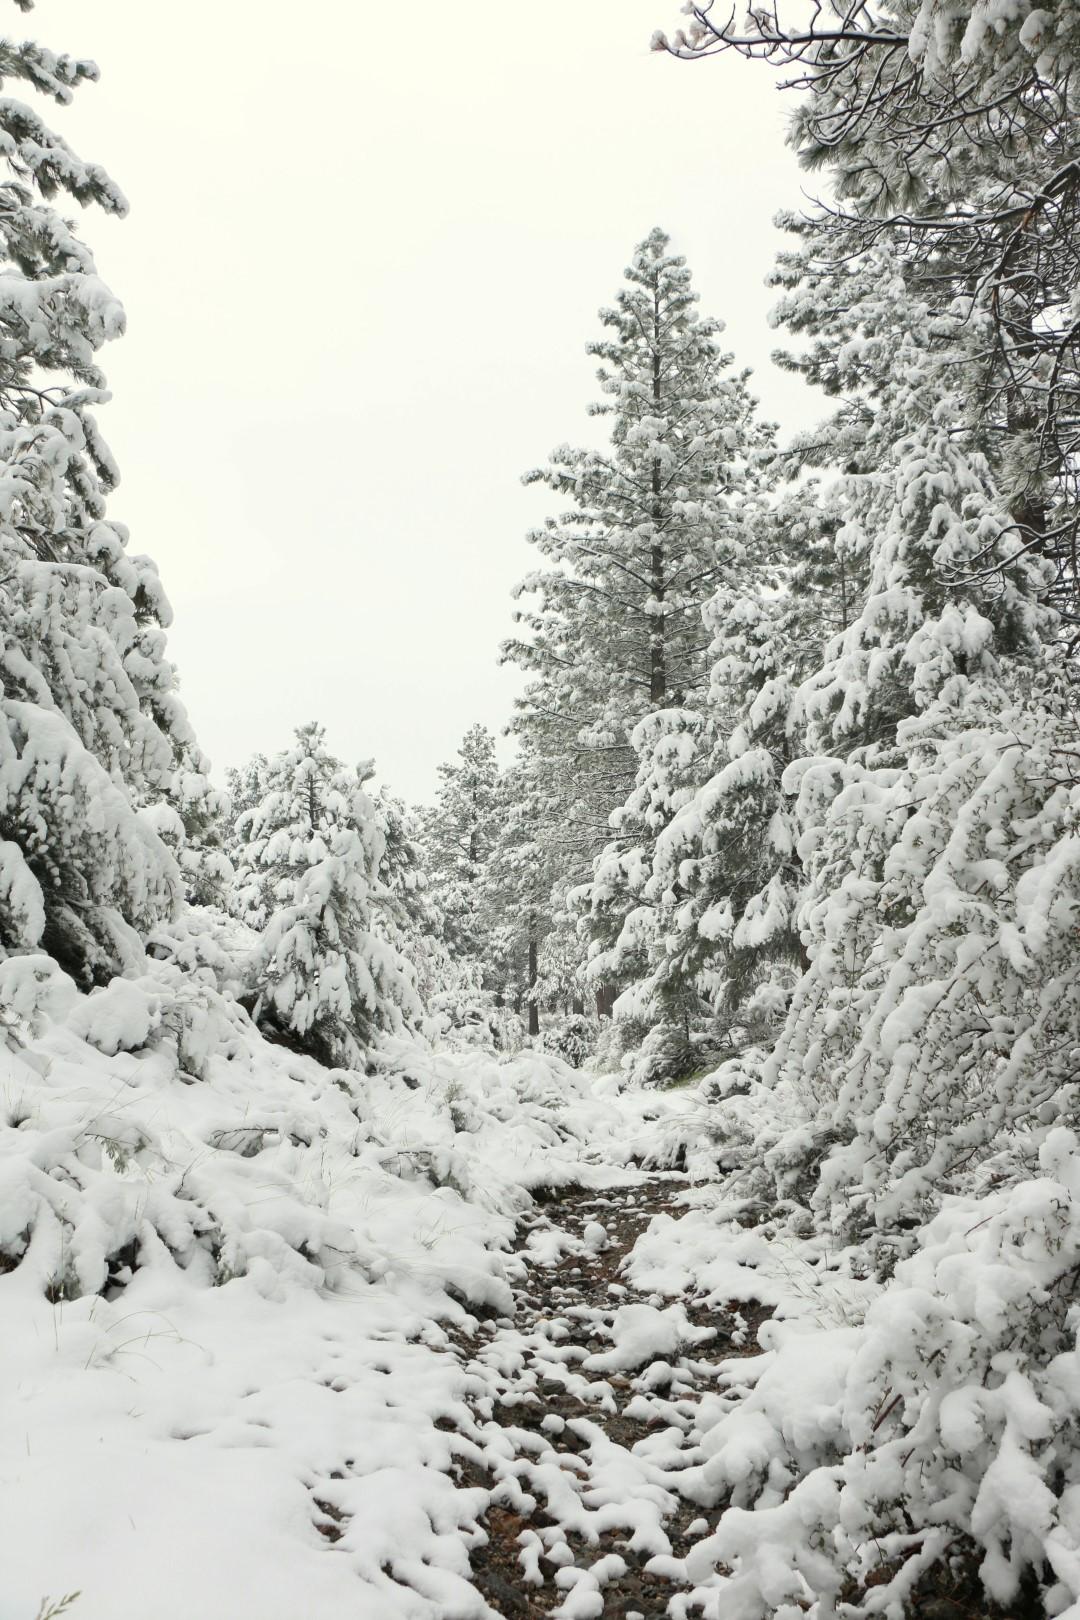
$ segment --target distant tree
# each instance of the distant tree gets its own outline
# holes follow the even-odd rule
[[[374,914],[374,926],[378,933],[409,963],[414,975],[418,996],[425,1014],[446,1015],[447,1026],[453,1026],[459,1006],[475,1011],[475,1003],[481,999],[478,970],[448,947],[443,919],[432,888],[419,816],[409,810],[401,799],[382,786],[372,797],[376,819],[384,841],[378,874],[383,890]]]
[[[476,724],[465,733],[455,761],[438,766],[439,785],[435,804],[422,813],[422,831],[432,899],[440,913],[444,937],[453,951],[478,963],[485,978],[490,982],[492,971],[488,945],[492,920],[486,911],[490,860],[501,834],[500,819],[502,814],[498,765],[493,738],[484,726]]]
[[[192,905],[228,907],[234,874],[228,851],[233,842],[231,797],[209,782],[207,762],[198,750],[182,747],[170,782],[167,799],[152,801],[140,810],[140,819],[153,827],[177,859],[184,898]]]
[[[348,769],[326,751],[322,729],[311,723],[298,729],[294,747],[268,762],[266,792],[256,806],[241,813],[240,830],[244,843],[238,878],[239,907],[262,932],[251,966],[256,1019],[290,1033],[323,1061],[355,1067],[377,1034],[416,1021],[420,1015],[414,975],[393,942],[380,932],[375,912],[387,895],[379,874],[386,844],[377,811],[362,786],[362,771]]]
[[[752,546],[752,464],[771,434],[757,419],[745,372],[728,374],[732,359],[719,346],[720,322],[699,317],[686,260],[669,252],[669,238],[658,228],[636,249],[615,307],[600,312],[609,336],[587,346],[603,362],[598,375],[604,398],[591,413],[611,417],[610,445],[603,450],[555,449],[546,468],[528,474],[573,505],[528,537],[550,564],[526,576],[516,594],[536,601],[516,614],[524,633],[504,645],[503,654],[531,675],[515,726],[545,766],[561,842],[574,862],[567,881],[581,882],[606,839],[608,815],[628,796],[637,766],[630,733],[647,714],[670,707],[694,707],[708,688],[707,637],[701,624],[701,609]]]
[[[235,826],[245,811],[253,809],[263,797],[267,788],[270,767],[268,757],[260,752],[255,754],[241,767],[229,767],[226,771],[226,782],[232,817],[232,825]],[[233,840],[230,847],[237,848]],[[230,832],[230,840],[235,836]]]

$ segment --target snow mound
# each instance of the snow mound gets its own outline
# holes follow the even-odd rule
[[[677,1305],[659,1309],[646,1303],[631,1303],[618,1308],[608,1332],[613,1341],[612,1350],[589,1355],[583,1362],[584,1369],[598,1371],[632,1371],[649,1362],[674,1357],[683,1347],[704,1343],[715,1336],[713,1330],[693,1326],[688,1320],[685,1307]]]

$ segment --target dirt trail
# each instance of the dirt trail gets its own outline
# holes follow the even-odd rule
[[[489,1542],[472,1554],[473,1580],[493,1611],[512,1620],[558,1614],[568,1620],[650,1620],[663,1615],[676,1586],[644,1568],[656,1552],[680,1558],[720,1517],[680,1494],[678,1477],[694,1460],[694,1419],[701,1394],[716,1389],[717,1362],[756,1348],[756,1327],[767,1313],[745,1307],[716,1311],[684,1300],[686,1330],[667,1355],[649,1353],[627,1366],[594,1365],[620,1359],[610,1331],[618,1308],[639,1302],[666,1309],[673,1302],[635,1292],[620,1273],[621,1263],[651,1218],[674,1207],[684,1182],[670,1175],[604,1191],[573,1188],[558,1193],[524,1222],[517,1249],[526,1263],[513,1318],[484,1323],[476,1336],[457,1340],[463,1362],[487,1392],[474,1401],[479,1452],[462,1469],[463,1478],[492,1490],[491,1503],[482,1521]]]

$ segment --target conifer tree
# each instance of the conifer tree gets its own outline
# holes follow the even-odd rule
[[[1012,521],[1011,546],[972,558],[984,579],[1009,569],[1012,559],[1037,553],[1047,566],[1052,602],[1070,625],[1078,619],[1077,537],[1080,527],[1074,448],[1080,381],[1080,328],[1067,311],[1076,279],[1077,165],[1080,154],[1074,79],[1078,20],[1070,0],[1010,5],[964,0],[943,10],[936,0],[822,9],[807,28],[773,2],[721,12],[711,4],[689,5],[690,27],[654,37],[654,46],[687,58],[732,50],[796,69],[790,81],[804,92],[792,122],[790,141],[807,170],[827,169],[836,206],[813,210],[811,230],[834,241],[829,257],[836,264],[884,245],[903,267],[907,288],[940,315],[961,315],[970,328],[968,401],[985,441],[996,441],[996,472]]]
[[[1024,560],[989,598],[975,585],[959,586],[973,559],[1005,546],[1009,519],[976,436],[964,425],[965,333],[909,293],[899,268],[882,251],[832,260],[809,230],[798,253],[786,256],[779,279],[787,291],[776,318],[811,343],[792,363],[844,400],[834,418],[793,446],[791,463],[838,469],[823,487],[803,486],[778,506],[776,533],[783,590],[763,579],[748,597],[720,591],[705,615],[715,634],[712,717],[721,741],[713,774],[658,838],[651,870],[637,889],[655,906],[653,964],[644,985],[657,1006],[691,988],[718,1021],[717,1035],[774,1039],[807,956],[801,933],[815,890],[804,895],[803,843],[847,779],[842,761],[893,768],[898,727],[941,697],[974,703],[979,680],[993,679],[1001,653],[1036,656],[1044,619],[1037,600],[1045,574],[1037,559]],[[814,796],[799,806],[784,774],[796,757],[824,755]]]
[[[231,797],[212,786],[207,775],[207,763],[199,751],[184,746],[178,750],[178,764],[171,778],[167,799],[152,801],[140,809],[140,820],[154,829],[176,859],[185,900],[192,905],[227,908],[230,902],[234,873],[228,850],[233,840]]]
[[[636,784],[628,799],[611,817],[612,839],[597,858],[591,881],[571,892],[571,905],[586,923],[589,940],[588,978],[594,983],[625,986],[641,982],[650,975],[662,931],[661,909],[654,901],[653,869],[657,837],[696,791],[707,774],[708,726],[702,715],[692,710],[664,709],[641,721],[630,737],[639,760]],[[638,1004],[637,1015],[645,1016],[645,1005]]]
[[[378,873],[384,891],[374,915],[376,932],[401,955],[413,971],[418,998],[425,1015],[423,1032],[436,1037],[487,1029],[490,1024],[490,998],[483,993],[480,965],[451,947],[429,874],[420,818],[408,810],[403,801],[383,786],[373,797],[374,811],[385,843]]]
[[[94,419],[93,406],[107,396],[97,351],[124,330],[123,308],[98,276],[90,253],[52,201],[55,196],[122,215],[127,203],[100,166],[85,162],[25,103],[8,95],[0,104],[5,179],[0,217],[0,332],[0,584],[4,624],[0,706],[0,951],[45,948],[81,979],[105,977],[131,959],[137,938],[173,909],[182,887],[177,864],[149,818],[135,811],[169,796],[177,768],[203,770],[163,649],[169,608],[152,562],[128,551],[126,529],[106,517],[105,502],[119,475]],[[98,73],[93,63],[58,55],[36,44],[0,43],[0,79],[22,83],[63,106]]]
[[[490,861],[501,833],[502,802],[494,739],[484,726],[476,724],[465,733],[455,761],[438,766],[439,788],[435,804],[422,814],[423,834],[433,902],[440,912],[443,935],[454,954],[478,963],[482,977],[493,989],[496,974],[488,945],[493,921],[489,915],[488,893]]]
[[[260,752],[255,754],[241,767],[229,767],[226,771],[226,783],[232,820],[229,841],[230,851],[235,851],[240,847],[236,841],[235,830],[243,813],[252,809],[260,802],[267,789],[270,765],[266,755]]]
[[[239,818],[243,847],[238,880],[239,907],[262,933],[251,964],[256,1019],[290,1034],[325,1062],[355,1067],[377,1034],[416,1020],[420,1013],[413,975],[394,943],[379,934],[375,909],[387,899],[379,873],[386,846],[375,808],[362,786],[365,771],[346,768],[326,750],[321,727],[311,723],[298,729],[294,746],[268,763],[266,791],[258,804]]]
[[[580,891],[579,904],[589,906],[590,976],[610,979],[632,991],[618,1002],[619,1015],[671,1027],[664,1051],[674,1061],[685,1063],[699,1035],[707,1049],[723,1049],[736,1027],[756,1039],[776,1028],[800,953],[794,921],[799,877],[780,777],[791,750],[787,730],[799,654],[791,592],[773,589],[739,595],[721,591],[704,613],[715,660],[711,701],[706,714],[668,710],[641,724],[636,735],[642,760],[637,787],[622,811],[612,818],[615,838],[597,862],[593,882]]]
[[[540,1034],[542,1001],[554,986],[543,982],[544,948],[559,908],[558,897],[562,848],[552,836],[554,821],[551,789],[542,765],[526,743],[519,758],[501,779],[499,835],[490,865],[487,913],[492,920],[495,963],[501,993],[526,1019],[529,1036]],[[565,980],[565,964],[557,970],[560,980]]]
[[[1046,1267],[1073,1217],[1076,1105],[1080,1002],[1075,943],[1080,903],[1080,760],[1072,670],[1076,615],[1077,200],[1076,6],[967,0],[780,8],[769,0],[747,12],[691,5],[692,31],[671,43],[680,54],[730,48],[793,67],[802,93],[792,140],[808,168],[829,167],[830,206],[804,228],[804,251],[784,265],[786,322],[811,340],[805,364],[849,397],[804,453],[828,481],[809,524],[808,599],[854,582],[817,658],[799,668],[782,711],[787,764],[773,776],[799,879],[794,916],[805,958],[771,1055],[744,1054],[715,1077],[716,1131],[741,1167],[732,1190],[769,1204],[791,1238],[815,1232],[879,1270],[884,1283],[870,1331],[854,1330],[844,1383],[842,1436],[826,1423],[812,1463],[776,1429],[785,1474],[781,1501],[764,1462],[720,1546],[704,1551],[697,1600],[726,1599],[762,1620],[780,1606],[832,1613],[906,1613],[941,1583],[932,1566],[963,1547],[991,1608],[1067,1610],[1079,1588],[1056,1548],[1069,1545],[1068,1471],[1046,1436],[1072,1432],[1073,1404],[1049,1417],[1063,1355],[1072,1353],[1072,1289]],[[723,801],[717,775],[672,826]],[[705,874],[721,907],[738,872]],[[751,867],[719,821],[719,843]],[[1041,1426],[1017,1418],[1016,1390]],[[737,1421],[730,1456],[743,1456]]]
[[[701,625],[701,608],[751,548],[752,462],[770,435],[756,420],[744,373],[728,373],[732,358],[719,347],[720,322],[699,317],[686,261],[669,251],[669,238],[657,228],[637,247],[615,306],[600,313],[609,335],[588,347],[603,362],[598,374],[604,398],[592,413],[611,418],[610,444],[603,450],[556,449],[547,467],[530,474],[573,505],[528,537],[550,565],[528,575],[516,593],[536,601],[516,614],[524,633],[504,646],[504,654],[532,675],[515,724],[552,782],[553,833],[564,845],[563,877],[572,884],[588,877],[593,859],[606,841],[608,817],[632,787],[636,763],[630,735],[644,716],[669,707],[694,708],[708,687],[707,637]]]

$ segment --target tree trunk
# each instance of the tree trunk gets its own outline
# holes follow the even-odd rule
[[[1018,540],[1021,545],[1029,547],[1038,555],[1046,551],[1047,508],[1037,491],[1038,486],[1023,485],[1013,493],[1009,505],[1010,515],[1019,527]],[[1021,387],[1015,386],[1007,390],[1007,425],[1010,437],[1026,434],[1032,437],[1038,430],[1039,413]],[[1031,364],[1031,357],[1038,351],[1038,343],[1033,334],[1027,341],[1016,340],[1015,349],[1020,367],[1025,368]]]
[[[653,613],[650,646],[650,703],[654,709],[664,708],[667,696],[667,681],[665,635],[665,622],[663,614]],[[651,585],[653,597],[657,603],[662,602],[664,594],[664,554],[662,545],[654,544],[651,554]],[[654,462],[654,490],[657,496],[654,506],[654,517],[658,520],[660,511],[659,494],[659,466]]]
[[[598,986],[596,992],[596,1011],[598,1018],[610,1018],[613,1014],[613,1008],[616,997],[616,986],[604,983]]]
[[[654,459],[652,465],[652,513],[654,532],[650,561],[650,584],[654,605],[650,638],[650,704],[655,709],[664,707],[667,699],[667,681],[665,631],[665,616],[654,607],[663,602],[665,593],[664,564],[664,550],[659,528],[662,514],[660,461]],[[652,392],[654,403],[659,406],[662,396],[661,357],[660,352],[661,329],[658,283],[654,291],[654,331]]]
[[[538,977],[538,946],[535,936],[529,939],[528,954],[529,997],[528,1006],[528,1032],[530,1036],[536,1036],[540,1034],[539,1011],[535,996],[535,988]]]

